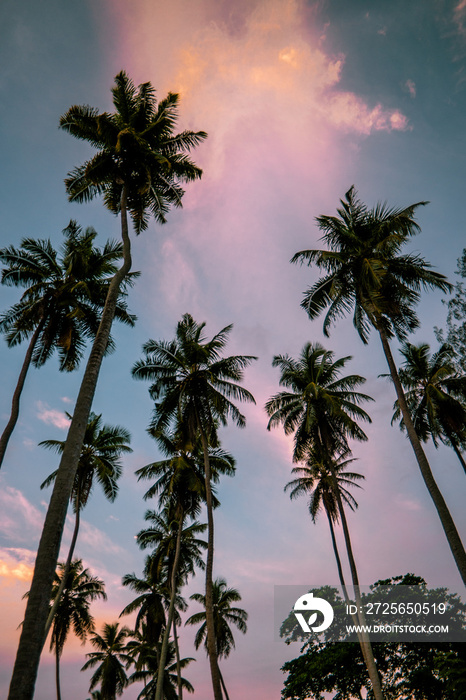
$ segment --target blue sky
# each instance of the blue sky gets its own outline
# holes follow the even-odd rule
[[[224,430],[224,445],[237,458],[237,475],[220,486],[221,509],[217,513],[215,572],[240,590],[250,616],[249,631],[223,669],[232,696],[267,700],[280,697],[282,661],[298,652],[273,642],[272,605],[274,584],[332,584],[337,578],[325,521],[312,527],[304,500],[291,503],[282,489],[290,477],[290,443],[279,430],[267,434],[264,402],[278,389],[278,372],[271,367],[272,355],[287,352],[296,356],[306,341],[321,341],[338,355],[354,355],[350,370],[367,376],[365,391],[375,398],[367,445],[354,445],[357,469],[367,477],[356,514],[349,516],[362,583],[410,571],[425,577],[431,585],[461,586],[458,575],[405,437],[391,425],[392,386],[376,376],[387,369],[376,337],[364,348],[347,319],[324,340],[320,320],[310,323],[299,306],[304,289],[317,278],[314,270],[291,267],[288,261],[297,250],[314,247],[319,236],[313,218],[334,212],[346,190],[354,183],[368,206],[385,199],[394,206],[429,200],[418,216],[423,231],[411,246],[455,282],[456,261],[465,245],[464,219],[466,3],[428,1],[421,3],[270,0],[229,3],[201,0],[152,3],[148,0],[64,3],[50,0],[42,4],[3,2],[1,10],[0,142],[2,155],[1,244],[19,244],[23,237],[51,238],[57,247],[70,217],[97,229],[101,243],[118,235],[118,222],[98,201],[82,206],[67,204],[63,182],[66,173],[90,154],[90,148],[58,130],[58,117],[73,104],[88,103],[102,110],[110,109],[110,88],[115,74],[124,67],[137,83],[151,80],[161,97],[169,90],[181,92],[180,128],[205,129],[210,136],[194,157],[205,173],[201,181],[188,186],[183,210],[172,212],[165,227],[153,225],[134,243],[134,268],[143,272],[128,301],[139,322],[133,330],[115,327],[117,350],[103,365],[94,407],[106,423],[124,425],[132,432],[134,453],[126,458],[119,498],[111,506],[97,490],[83,515],[78,554],[107,584],[109,601],[94,608],[98,624],[114,621],[132,596],[120,586],[122,574],[142,571],[143,557],[133,539],[143,525],[145,484],[138,484],[133,471],[157,458],[156,446],[144,432],[152,409],[145,384],[132,381],[130,371],[148,337],[170,339],[183,312],[205,322],[208,335],[234,322],[229,352],[258,355],[259,361],[246,372],[244,385],[256,395],[257,407],[247,406],[248,428]],[[64,439],[63,418],[76,396],[81,374],[59,374],[55,357],[41,371],[31,370],[23,396],[20,420],[0,475],[0,571],[4,605],[4,641],[0,645],[0,694],[4,695],[9,682],[25,590],[49,494],[38,486],[56,465],[53,455],[36,446],[44,438]],[[428,448],[433,468],[461,532],[465,534],[464,475],[452,452]],[[72,640],[62,656],[69,700],[83,699],[90,676],[79,672],[86,650]],[[25,348],[8,349],[0,343],[0,360],[4,375],[0,417],[6,423],[11,395]],[[434,343],[433,325],[445,325],[446,311],[439,294],[428,294],[419,307],[422,325],[414,339]],[[195,699],[209,696],[208,668],[202,652],[186,674],[196,688]],[[53,686],[52,659],[45,652],[37,687],[36,700],[48,700]],[[18,290],[1,288],[2,310],[17,301]],[[182,636],[185,655],[193,655],[191,630]],[[187,592],[202,590],[202,575],[198,575]],[[123,697],[137,697],[133,687]],[[64,552],[71,533],[67,525]]]

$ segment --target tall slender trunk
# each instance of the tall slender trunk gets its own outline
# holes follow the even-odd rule
[[[229,696],[224,682],[223,676],[219,668],[219,672],[221,684],[223,691],[225,699],[225,700],[229,700]]]
[[[174,618],[173,623],[173,634],[175,646],[176,662],[177,678],[178,696],[178,700],[182,700],[182,680],[181,673],[180,652],[179,645],[178,636],[176,628],[176,622]]]
[[[123,245],[123,264],[111,280],[98,331],[94,340],[80,389],[45,520],[37,554],[34,572],[9,692],[8,700],[32,700],[44,637],[44,631],[48,615],[50,598],[68,504],[70,498],[101,365],[107,346],[121,284],[131,268],[131,250],[128,228],[126,207],[127,189],[123,184],[121,199],[121,233]]]
[[[48,616],[45,627],[43,644],[45,644],[48,634],[60,602],[70,569],[78,534],[80,522],[80,511],[78,506],[76,514],[73,534],[62,578],[53,604]],[[79,505],[79,495],[77,501]]]
[[[325,506],[325,510],[328,519],[331,535],[333,549],[336,561],[340,584],[342,587],[345,599],[345,603],[349,601],[347,592],[340,558],[335,535],[332,518],[327,508]]]
[[[45,323],[45,315],[39,323],[29,343],[13,396],[10,417],[6,426],[0,438],[0,469],[2,465],[9,440],[16,425],[19,413],[20,399],[36,343]]]
[[[466,463],[462,454],[456,441],[452,436],[448,435],[448,437],[455,452],[461,464],[463,469],[466,474]]]
[[[345,602],[348,606],[350,602],[347,590],[338,549],[332,519],[329,511],[325,507],[331,533],[332,543],[337,565],[340,582],[343,592]],[[372,646],[371,651],[372,659],[368,657],[366,640],[364,640],[362,633],[358,631],[357,636],[364,662],[369,673],[369,667],[375,666],[375,661],[373,657]],[[357,615],[351,614],[354,626],[358,628],[360,624],[360,621]],[[378,674],[377,668],[375,671],[378,677]]]
[[[56,649],[55,652],[55,674],[56,686],[57,700],[61,700],[60,676],[60,671],[59,667],[60,657],[58,649]]]
[[[208,542],[206,566],[205,593],[206,621],[207,636],[206,640],[210,666],[214,696],[214,700],[223,700],[217,654],[215,635],[213,604],[213,567],[214,545],[214,529],[212,499],[211,484],[211,473],[207,439],[202,428],[200,430],[204,457],[206,499],[208,526]]]
[[[383,329],[378,328],[384,352],[395,388],[400,408],[409,438],[425,484],[433,501],[458,569],[464,583],[466,586],[466,553],[452,517],[441,492],[436,483],[429,464],[413,424],[397,369],[391,351],[387,337]]]
[[[163,700],[163,682],[170,632],[174,616],[176,591],[176,579],[180,555],[182,533],[184,516],[183,512],[181,512],[179,519],[177,536],[174,561],[171,578],[171,590],[170,601],[166,626],[164,632],[158,667],[157,682],[156,689],[155,700]]]
[[[330,441],[324,436],[323,443],[326,449],[328,458],[328,463],[334,494],[337,501],[339,514],[342,525],[347,553],[358,612],[357,613],[360,625],[364,626],[366,625],[360,593],[359,580],[351,543],[350,536],[345,513],[338,484],[337,478],[332,459],[332,451],[330,445]],[[361,649],[372,687],[375,700],[383,700],[380,677],[376,666],[371,643],[367,633],[363,631],[360,637],[360,643]]]

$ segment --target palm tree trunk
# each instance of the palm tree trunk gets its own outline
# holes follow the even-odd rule
[[[39,662],[44,639],[44,631],[48,615],[50,598],[68,504],[80,455],[102,361],[106,350],[117,303],[121,284],[131,269],[131,247],[129,238],[126,206],[127,188],[123,185],[121,199],[121,233],[123,245],[123,264],[111,280],[98,331],[94,340],[80,389],[45,520],[37,554],[34,572],[9,692],[8,700],[32,700]]]
[[[360,625],[364,628],[366,623],[361,600],[358,575],[352,548],[348,526],[334,467],[331,456],[332,452],[330,447],[329,440],[324,437],[323,441],[328,455],[328,463],[334,494],[337,501],[339,513],[342,525],[355,595],[357,608],[357,614]],[[383,700],[380,677],[376,666],[371,643],[367,633],[362,629],[360,637],[360,646],[367,669],[371,684],[375,700]]]
[[[54,602],[47,618],[43,644],[45,644],[48,634],[60,602],[69,572],[78,534],[80,522],[80,510],[78,505],[75,520],[75,525],[69,551],[62,578]],[[79,495],[76,502],[79,504]]]
[[[208,526],[208,543],[206,564],[205,595],[206,618],[207,638],[206,638],[212,681],[214,696],[214,700],[222,700],[222,693],[216,646],[213,605],[213,567],[214,545],[214,529],[212,499],[211,484],[211,473],[207,439],[201,426],[200,431],[204,456],[205,480],[207,514]]]
[[[56,649],[55,658],[55,672],[56,686],[57,700],[61,700],[60,678],[59,664],[60,658],[58,649]]]
[[[171,590],[170,601],[166,626],[164,632],[158,668],[156,691],[155,700],[163,700],[163,684],[166,659],[167,655],[170,632],[174,615],[176,591],[176,579],[180,555],[182,533],[184,516],[181,511],[179,519],[174,561],[171,578]]]
[[[229,696],[224,682],[223,676],[221,673],[220,669],[219,668],[219,672],[221,684],[223,691],[225,699],[225,700],[229,700]]]
[[[466,463],[455,439],[450,436],[448,436],[450,440],[452,446],[466,474]]]
[[[176,628],[176,623],[174,618],[173,623],[173,634],[175,646],[176,660],[177,678],[178,696],[178,700],[182,700],[182,682],[181,673],[180,654],[178,636]]]
[[[348,602],[349,600],[347,592],[340,558],[335,535],[332,518],[326,507],[325,510],[328,520],[331,534],[332,544],[337,566],[340,583],[344,592],[345,602]]]
[[[466,553],[454,522],[441,492],[436,483],[428,461],[414,427],[400,380],[387,337],[383,329],[379,328],[378,330],[393,382],[395,386],[398,401],[409,438],[425,484],[434,503],[458,569],[464,583],[466,586]]]
[[[2,465],[9,440],[16,425],[19,413],[20,399],[36,343],[45,323],[45,315],[39,323],[29,343],[27,350],[12,399],[12,404],[10,417],[6,426],[0,438],[0,469]]]
[[[345,602],[348,606],[350,602],[344,577],[340,558],[335,535],[332,518],[327,508],[325,508],[331,533],[331,538],[339,576],[340,584],[342,588]],[[357,632],[358,641],[360,645],[362,655],[367,669],[368,667],[368,662],[366,656],[366,650],[360,631]],[[354,625],[356,629],[360,623],[356,615],[351,614]]]

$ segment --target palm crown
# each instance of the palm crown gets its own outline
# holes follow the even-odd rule
[[[184,192],[180,184],[201,177],[202,171],[188,158],[187,153],[206,138],[206,132],[183,131],[175,134],[179,95],[170,92],[166,98],[157,103],[154,90],[149,82],[136,87],[124,71],[117,75],[112,90],[115,113],[99,113],[97,109],[87,106],[73,106],[60,118],[60,126],[74,136],[89,142],[99,150],[92,158],[74,169],[65,181],[70,200],[82,202],[102,193],[107,208],[117,214],[120,210],[122,188],[126,186],[128,207],[137,233],[147,228],[150,213],[162,224],[171,205],[179,207]]]
[[[466,377],[458,372],[453,348],[447,344],[443,344],[436,353],[429,355],[430,346],[425,343],[418,345],[407,343],[401,349],[404,361],[399,373],[400,379],[406,391],[406,398],[416,431],[421,441],[427,441],[431,437],[436,447],[440,441],[453,446],[463,464],[458,447],[466,445]],[[400,428],[405,429],[405,424],[397,401],[392,421],[400,420]]]
[[[365,433],[357,424],[356,419],[370,422],[370,418],[359,404],[366,401],[372,401],[371,397],[354,390],[366,380],[358,375],[341,376],[341,372],[350,356],[334,360],[334,353],[326,350],[318,343],[306,343],[298,360],[286,355],[274,356],[273,365],[279,367],[281,371],[280,384],[288,389],[277,394],[266,403],[266,410],[270,418],[267,429],[283,424],[286,435],[294,433],[294,461],[304,460],[311,445],[320,445],[330,454],[346,448],[348,436],[360,440],[367,440]]]
[[[215,630],[215,640],[218,658],[227,658],[235,644],[230,625],[234,624],[243,634],[247,632],[247,622],[248,616],[247,612],[240,608],[232,606],[232,603],[241,601],[241,596],[237,589],[228,587],[225,578],[218,578],[214,581],[213,588],[214,622]],[[204,640],[207,650],[207,635],[206,612],[199,612],[189,617],[185,624],[194,625],[202,623],[196,634],[194,643],[197,650]],[[205,596],[201,594],[195,593],[190,598],[200,603],[205,607],[206,603]]]
[[[319,228],[323,233],[322,239],[328,246],[328,250],[303,250],[294,255],[290,262],[314,264],[327,274],[305,292],[302,305],[312,320],[328,308],[324,322],[324,333],[328,336],[329,329],[337,319],[353,309],[353,322],[362,340],[367,343],[371,326],[384,331],[389,338],[394,335],[402,339],[420,324],[412,307],[419,300],[421,288],[437,288],[447,292],[451,286],[444,276],[431,270],[431,266],[420,256],[413,254],[402,254],[401,250],[408,240],[419,232],[420,228],[414,218],[415,210],[427,202],[419,202],[402,209],[390,208],[385,204],[379,204],[371,211],[358,199],[355,188],[351,187],[337,212],[339,216],[321,216],[316,219]]]
[[[322,450],[310,449],[305,463],[292,469],[292,473],[297,476],[285,486],[285,491],[290,491],[290,498],[294,499],[302,495],[309,495],[309,512],[314,523],[322,507],[334,523],[339,520],[338,503],[334,490],[334,483],[331,472],[333,471],[341,499],[353,511],[359,506],[347,487],[354,487],[361,488],[357,481],[365,479],[363,475],[347,470],[348,465],[357,460],[347,458],[352,454],[348,452],[332,459],[332,469],[329,468],[328,459]]]
[[[102,416],[91,412],[86,429],[84,440],[75,477],[71,498],[75,512],[86,505],[95,480],[99,482],[107,499],[113,503],[118,492],[118,481],[122,472],[120,458],[122,454],[133,452],[128,444],[131,438],[129,432],[121,426],[111,426],[102,424]],[[51,440],[45,440],[39,444],[62,453],[65,445],[65,441]],[[53,483],[57,474],[56,470],[40,485],[43,488]],[[71,415],[67,413],[67,417],[71,419]]]
[[[162,433],[170,424],[177,423],[191,441],[195,442],[197,431],[202,430],[212,446],[217,446],[217,426],[226,424],[229,416],[240,427],[245,426],[245,418],[230,399],[255,402],[251,393],[236,383],[242,379],[244,369],[256,358],[252,356],[238,356],[222,357],[221,352],[226,344],[232,325],[226,326],[209,341],[203,336],[204,323],[198,324],[189,314],[185,314],[178,324],[175,339],[169,342],[149,340],[143,347],[146,358],[137,362],[133,368],[133,377],[155,380],[149,391],[152,398],[156,401],[151,429],[154,434]]]
[[[110,240],[100,249],[93,246],[97,232],[90,227],[83,231],[74,220],[69,225],[63,231],[65,238],[61,251],[55,250],[49,240],[27,238],[22,240],[20,248],[9,246],[0,250],[0,260],[6,265],[2,271],[2,285],[27,287],[21,299],[0,317],[0,331],[5,333],[8,346],[15,346],[31,335],[34,329],[40,325],[40,332],[35,344],[32,362],[37,367],[42,366],[57,347],[60,360],[60,369],[70,371],[76,368],[83,353],[86,339],[95,335],[99,324],[101,312],[110,280],[122,255],[122,245]],[[121,297],[117,305],[116,318],[130,324],[134,325],[134,317],[129,314]]]

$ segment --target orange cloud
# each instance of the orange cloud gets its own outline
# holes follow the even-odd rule
[[[10,580],[31,581],[34,568],[33,564],[34,558],[34,554],[28,550],[11,548],[0,548],[0,579],[2,586]]]

